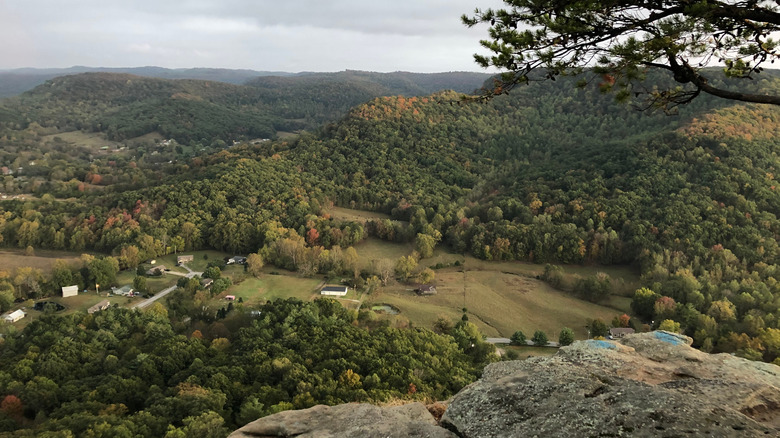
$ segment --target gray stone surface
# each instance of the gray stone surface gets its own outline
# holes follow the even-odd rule
[[[493,364],[487,367],[481,380],[465,388],[453,398],[441,424],[462,437],[594,437],[607,436],[652,437],[660,436],[713,437],[780,436],[780,367],[746,360],[727,355],[710,355],[691,348],[689,338],[665,332],[654,332],[628,336],[620,341],[582,341],[563,348],[554,357]]]

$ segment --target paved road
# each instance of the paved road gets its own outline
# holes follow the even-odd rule
[[[486,338],[486,342],[494,344],[510,344],[511,340],[508,338]],[[550,342],[546,343],[546,347],[559,347],[558,342]],[[534,346],[534,343],[530,340],[526,340],[526,344],[529,346]]]
[[[159,292],[152,297],[137,303],[130,307],[135,308],[142,309],[147,307],[152,304],[159,299],[162,298],[177,288],[178,286],[174,285]],[[172,271],[166,273],[187,277],[185,278],[192,278],[203,274],[202,272],[198,272],[192,271],[187,265],[181,265],[189,272],[186,274],[177,273]]]

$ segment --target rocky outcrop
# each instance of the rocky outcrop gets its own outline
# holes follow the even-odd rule
[[[320,405],[304,410],[283,412],[260,419],[245,426],[231,434],[228,438],[271,437],[352,438],[420,437],[439,438],[458,438],[454,434],[438,426],[433,416],[422,403],[412,403],[400,406],[382,407],[366,404],[346,404],[331,407]]]
[[[280,413],[249,424],[230,436],[383,436],[528,437],[714,437],[780,436],[780,367],[746,360],[725,354],[712,355],[690,348],[691,338],[661,331],[628,336],[620,341],[582,341],[561,349],[556,356],[492,364],[485,368],[482,379],[461,390],[451,401],[438,426],[422,404],[412,404],[407,407],[381,408],[369,405],[354,404],[331,407],[319,406],[305,410]]]

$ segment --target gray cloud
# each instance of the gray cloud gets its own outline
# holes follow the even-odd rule
[[[478,40],[486,35],[485,29],[466,29],[458,18],[476,7],[495,7],[502,3],[498,0],[400,0],[382,1],[332,0],[328,1],[276,0],[170,1],[166,0],[98,1],[25,0],[17,2],[0,1],[0,38],[7,43],[0,47],[0,68],[31,67],[61,67],[80,65],[115,67],[122,66],[157,65],[165,67],[216,67],[295,71],[333,71],[347,69],[383,71],[403,70],[424,72],[480,69],[472,62],[472,53],[480,51]]]

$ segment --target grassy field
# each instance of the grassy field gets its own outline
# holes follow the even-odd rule
[[[107,297],[106,293],[97,294],[93,291],[86,293],[79,293],[77,296],[65,298],[59,297],[50,297],[38,301],[42,301],[55,302],[63,305],[66,309],[56,314],[65,315],[81,312],[85,312],[88,308],[101,301],[108,300],[112,305],[116,304],[121,307],[128,306],[133,303],[141,300],[141,298],[133,298],[117,296]],[[25,318],[13,324],[15,328],[20,329],[40,318],[44,312],[34,310],[31,308],[23,308],[26,314]]]
[[[90,148],[99,149],[105,146],[109,146],[113,150],[122,146],[121,144],[107,139],[103,133],[75,131],[70,131],[44,136],[42,141],[49,141],[57,137],[66,142],[75,145],[84,146]]]
[[[152,276],[146,277],[147,286],[151,292],[155,293],[174,285],[182,277],[168,273],[161,276]],[[132,285],[137,272],[131,270],[127,270],[125,271],[121,271],[117,276],[117,283],[119,287],[126,285]]]
[[[544,330],[552,340],[564,326],[572,328],[579,339],[587,336],[585,325],[587,319],[598,318],[608,321],[620,312],[614,309],[580,300],[566,293],[556,290],[545,283],[525,276],[497,271],[476,271],[460,272],[450,268],[437,271],[437,284],[438,294],[431,296],[418,296],[407,286],[397,286],[372,295],[371,302],[391,304],[401,310],[401,314],[419,326],[430,328],[439,316],[445,316],[453,320],[460,319],[462,307],[468,308],[469,321],[476,323],[486,335],[492,337],[509,337],[515,330],[522,330],[530,336],[535,330]]]
[[[24,255],[24,250],[4,249],[0,251],[0,270],[5,270],[10,271],[20,267],[31,267],[40,269],[45,272],[49,272],[57,259],[61,259],[76,262],[82,254],[71,252],[47,250],[36,250],[34,256],[28,256]]]
[[[370,219],[390,219],[390,216],[384,213],[350,209],[341,207],[334,207],[327,208],[324,212],[330,215],[332,218],[347,221],[364,222]]]
[[[368,238],[354,247],[359,256],[362,267],[368,267],[373,260],[385,259],[389,259],[394,261],[402,256],[408,256],[414,249],[414,245],[411,243],[406,244],[389,242],[374,238]]]
[[[249,277],[242,282],[231,287],[226,291],[220,294],[218,298],[223,298],[227,295],[234,295],[237,299],[241,297],[246,305],[260,304],[278,298],[297,298],[301,300],[306,301],[319,296],[318,291],[318,287],[323,281],[317,278],[306,278],[296,277],[294,273],[286,273],[286,275],[272,275],[265,273],[261,278]]]

